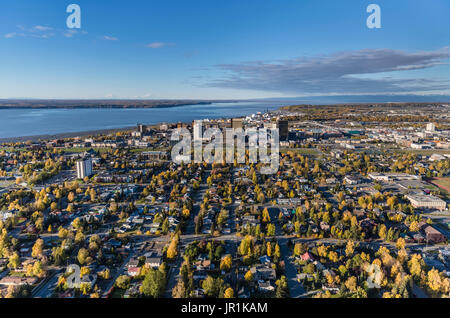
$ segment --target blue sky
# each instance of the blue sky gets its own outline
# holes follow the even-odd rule
[[[15,0],[2,3],[0,14],[0,98],[158,98],[229,99],[343,94],[450,94],[450,0],[374,0],[370,1],[354,0],[337,1],[333,0],[115,0]],[[73,2],[80,5],[82,12],[82,28],[74,32],[66,27],[66,7]],[[368,29],[366,8],[371,2],[381,6],[382,29]]]

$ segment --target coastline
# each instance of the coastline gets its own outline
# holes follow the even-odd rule
[[[113,134],[114,133],[124,131],[128,131],[136,129],[136,125],[130,125],[130,123],[126,123],[125,125],[120,125],[113,127],[101,129],[100,127],[91,127],[91,129],[83,130],[82,129],[75,131],[63,131],[51,133],[31,134],[15,136],[0,136],[0,143],[6,143],[25,142],[29,141],[34,142],[45,140],[63,139],[68,138],[93,136]],[[146,124],[147,127],[156,127],[163,123],[177,123],[173,120],[162,120],[150,124]],[[152,107],[150,108],[169,108],[178,106],[180,105]],[[220,118],[227,119],[234,117],[228,114]],[[97,107],[82,107],[79,109],[99,108],[97,104]],[[9,109],[17,108],[18,109],[29,108],[27,107],[10,107]],[[186,124],[191,123],[181,120],[180,122]],[[221,103],[232,103],[229,101],[221,101]],[[184,106],[199,105],[197,104],[187,104]],[[0,106],[0,111],[7,108]],[[62,109],[65,107],[57,107],[54,109]],[[124,107],[112,107],[116,109]],[[138,108],[146,108],[144,107],[135,107]],[[33,109],[37,107],[29,107]],[[279,109],[280,105],[276,107]],[[209,103],[205,105],[210,105]]]
[[[227,103],[240,102],[236,100],[4,100],[0,99],[0,110],[5,109],[85,109],[99,108],[104,109],[112,108],[116,109],[139,108],[145,109],[152,108],[166,108],[187,106],[200,105],[210,105],[214,103]]]
[[[80,137],[85,137],[95,135],[110,134],[123,131],[127,131],[137,128],[134,126],[130,126],[128,127],[115,128],[107,129],[93,130],[87,131],[73,132],[69,132],[53,134],[48,134],[28,136],[11,137],[5,138],[0,138],[0,143],[6,143],[23,142],[30,141],[35,142],[41,140],[48,140],[69,138]]]

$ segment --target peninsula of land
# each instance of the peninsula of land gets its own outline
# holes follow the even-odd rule
[[[38,108],[52,109],[59,108],[161,108],[185,106],[196,105],[208,105],[214,103],[228,103],[234,101],[228,100],[163,100],[119,99],[103,99],[105,100],[95,99],[68,100],[56,99],[0,99],[0,109]]]

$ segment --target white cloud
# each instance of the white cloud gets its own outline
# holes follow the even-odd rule
[[[5,34],[4,37],[8,39],[21,36],[22,37],[26,35],[23,33],[12,32],[12,33]]]
[[[154,95],[150,93],[146,93],[146,94],[138,96],[134,96],[134,99],[147,99],[152,97]]]
[[[174,43],[158,42],[153,42],[151,43],[146,45],[147,49],[148,48],[156,49],[168,46],[172,46],[176,45]]]
[[[37,25],[32,28],[38,31],[46,31],[53,30],[53,28],[46,26]]]
[[[450,57],[450,50],[446,49],[412,53],[398,50],[386,49],[366,49],[368,50],[350,51],[312,57],[302,57],[278,61],[258,61],[236,64],[224,64],[216,66],[225,72],[223,77],[211,81],[207,81],[206,86],[215,87],[295,94],[344,94],[405,93],[423,91],[436,91],[450,88],[450,77],[439,79],[414,77],[403,79],[386,74],[396,72],[406,72],[443,66]]]
[[[102,37],[102,39],[110,41],[118,41],[118,38],[117,37],[107,36],[106,35]]]
[[[89,32],[83,30],[65,29],[56,29],[49,26],[40,25],[36,25],[32,27],[28,27],[21,25],[16,25],[18,31],[11,32],[4,35],[5,38],[10,39],[16,37],[21,37],[36,38],[47,39],[53,37],[57,35],[61,35],[67,38],[71,38],[76,35],[79,34],[85,35]],[[112,36],[109,40],[113,40]]]
[[[55,34],[52,30],[54,29],[52,28],[47,26],[37,25],[30,28],[27,28],[21,25],[19,25],[16,27],[22,31],[20,32],[12,32],[5,35],[4,37],[8,39],[16,37],[24,37],[45,38],[49,38],[55,35]]]
[[[72,29],[68,30],[69,31],[63,33],[63,37],[64,36],[68,38],[74,37],[72,36],[76,34],[77,34],[77,30],[73,30]]]

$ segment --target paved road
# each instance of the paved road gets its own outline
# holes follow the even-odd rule
[[[276,235],[277,239],[280,249],[281,255],[285,264],[285,277],[286,275],[289,290],[289,294],[291,298],[300,298],[305,292],[303,287],[297,280],[297,270],[291,258],[289,257],[291,253],[287,244],[288,238],[282,235],[282,230],[281,225],[278,220],[279,208],[275,207],[272,207],[268,209],[269,211],[270,217],[273,223],[275,223],[276,229]]]
[[[414,283],[413,282],[412,291],[415,297],[420,298],[429,298],[427,294],[419,287]]]
[[[57,285],[59,274],[62,271],[52,271],[46,279],[38,286],[33,290],[32,295],[33,298],[49,298],[52,296],[53,292]]]
[[[202,182],[199,189],[194,193],[193,200],[194,201],[193,212],[189,219],[184,231],[185,234],[180,236],[180,239],[178,249],[178,254],[176,259],[174,263],[170,265],[166,289],[164,295],[165,298],[171,298],[173,289],[176,285],[178,281],[181,267],[183,260],[184,248],[192,242],[205,236],[201,235],[195,235],[195,224],[194,219],[198,214],[200,210],[200,205],[206,192],[208,188],[206,181],[211,171],[206,171],[202,177]]]

